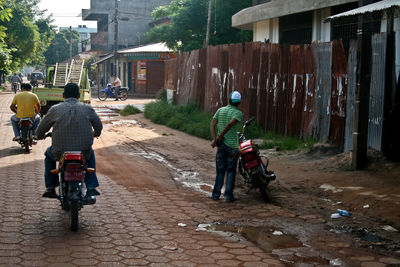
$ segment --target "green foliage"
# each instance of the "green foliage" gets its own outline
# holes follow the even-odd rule
[[[2,59],[1,68],[7,71],[11,71],[19,69],[28,64],[34,64],[43,63],[43,53],[46,46],[46,42],[49,38],[47,34],[51,34],[51,30],[45,30],[50,28],[50,19],[42,19],[43,15],[43,11],[39,10],[38,6],[39,0],[0,0],[0,22],[1,20],[0,31],[1,54]]]
[[[196,104],[192,103],[186,105],[180,106],[169,104],[165,101],[158,100],[150,103],[145,106],[144,116],[155,123],[165,125],[171,128],[185,132],[191,135],[210,140],[211,139],[209,127],[212,118],[212,114],[201,112],[197,108]],[[282,150],[310,149],[315,143],[315,141],[311,139],[301,139],[294,137],[290,137],[280,136],[271,132],[265,132],[257,123],[252,123],[247,129],[246,136],[250,139],[261,139],[264,141],[260,146],[261,149],[270,149],[278,146]],[[240,125],[241,128],[244,125]]]
[[[253,122],[247,129],[246,137],[253,139],[264,139],[260,146],[261,149],[271,149],[277,147],[281,150],[311,149],[315,142],[313,139],[309,138],[300,139],[300,138],[288,136],[281,136],[272,132],[264,132],[261,126]]]
[[[91,65],[97,61],[97,59],[96,55],[92,55],[89,59],[85,60],[85,67],[88,71],[88,75],[90,79],[93,79],[96,75],[96,65]]]
[[[167,99],[167,90],[165,89],[161,89],[157,92],[156,99],[163,101],[165,101],[166,103]]]
[[[120,112],[120,115],[125,116],[127,116],[133,114],[141,113],[141,111],[137,108],[131,105],[129,105],[125,106]]]
[[[58,62],[61,62],[69,58],[69,49],[70,45],[69,42],[70,38],[70,34],[69,30],[63,30],[55,34],[50,45],[44,54],[46,59],[46,64],[54,64]],[[76,45],[80,39],[78,32],[72,30],[72,56],[78,55],[78,46]]]
[[[166,103],[168,102],[157,100],[159,101],[152,102],[146,105],[144,113],[145,117],[156,123],[165,125],[171,128],[179,130],[195,136],[207,139],[211,138],[209,131],[209,125],[212,117],[209,113],[200,112],[194,103],[187,104],[189,105],[179,106]]]
[[[173,0],[170,5],[156,8],[153,12],[152,15],[155,20],[167,17],[171,19],[170,23],[156,26],[146,34],[147,40],[151,42],[165,42],[170,49],[185,51],[189,51],[203,47],[206,31],[208,11],[208,0]],[[245,32],[231,27],[231,16],[244,8],[251,6],[252,0],[230,1],[215,0],[213,5],[212,16],[211,33],[216,32],[210,35],[210,44],[214,45],[219,44],[234,43],[251,41],[251,32]]]

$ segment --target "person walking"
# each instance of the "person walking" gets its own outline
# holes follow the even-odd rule
[[[242,113],[238,108],[238,106],[241,102],[241,94],[237,91],[235,91],[230,94],[229,101],[229,105],[219,108],[215,114],[210,124],[210,132],[212,139],[211,147],[217,146],[216,161],[216,177],[214,186],[211,197],[214,200],[219,200],[224,182],[224,178],[226,173],[226,184],[224,193],[224,197],[227,202],[232,202],[236,200],[233,194],[234,189],[237,163],[239,152],[238,148],[239,144],[238,137],[234,126],[241,122],[242,118]]]

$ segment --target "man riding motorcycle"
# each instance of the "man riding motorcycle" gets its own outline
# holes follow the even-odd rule
[[[12,76],[10,81],[12,86],[12,90],[14,91],[15,94],[17,92],[20,84],[21,84],[22,80],[20,76],[19,76],[15,71],[13,76]]]
[[[15,114],[11,116],[11,123],[13,128],[14,134],[13,141],[19,141],[21,135],[20,130],[19,123],[20,119],[25,118],[30,118],[33,123],[33,130],[34,134],[40,122],[40,116],[38,115],[40,112],[40,104],[37,95],[31,92],[32,88],[31,84],[23,83],[21,87],[22,92],[15,95],[12,101],[10,108]]]
[[[92,147],[94,137],[100,136],[103,127],[100,119],[92,107],[89,105],[78,102],[80,96],[78,84],[70,83],[65,86],[63,96],[65,101],[51,107],[43,118],[36,131],[38,139],[44,139],[46,132],[53,128],[52,133],[52,145],[45,151],[45,179],[46,191],[41,196],[51,198],[58,198],[55,189],[59,184],[58,176],[51,173],[51,170],[56,169],[56,163],[61,157],[64,152],[69,151],[81,151],[85,157],[88,168],[95,168],[95,156]],[[87,190],[86,197],[101,195],[96,189],[99,185],[96,173],[87,173],[85,180]]]

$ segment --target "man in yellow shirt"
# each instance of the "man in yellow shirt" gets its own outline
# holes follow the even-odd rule
[[[40,116],[38,115],[40,112],[40,104],[37,95],[31,92],[32,86],[27,83],[22,83],[21,88],[22,92],[15,95],[11,104],[10,108],[15,114],[11,116],[11,122],[13,129],[15,137],[14,136],[13,141],[17,141],[20,139],[20,135],[19,120],[23,118],[31,118],[33,124],[35,134],[36,129],[40,122]]]

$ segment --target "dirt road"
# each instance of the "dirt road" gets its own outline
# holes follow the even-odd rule
[[[141,265],[162,266],[316,266],[330,265],[347,266],[393,266],[400,263],[399,246],[399,233],[385,231],[380,227],[389,225],[400,230],[399,216],[399,166],[389,164],[391,171],[343,172],[334,171],[340,158],[335,158],[335,164],[329,164],[333,159],[324,152],[307,155],[271,155],[271,168],[277,173],[278,181],[270,186],[271,203],[263,203],[257,191],[246,194],[247,188],[238,176],[235,193],[239,200],[233,203],[213,201],[209,198],[215,175],[214,151],[210,146],[210,142],[152,123],[141,114],[121,117],[112,111],[122,102],[109,101],[105,102],[93,101],[93,105],[101,117],[105,127],[101,136],[94,143],[101,194],[96,205],[85,207],[80,213],[82,226],[76,235],[68,230],[65,215],[55,202],[40,198],[43,189],[43,153],[50,141],[40,142],[29,154],[25,154],[11,141],[12,133],[9,121],[10,112],[8,108],[12,94],[0,93],[2,139],[0,143],[0,173],[1,177],[0,204],[0,264],[19,266],[46,265],[137,266]],[[354,212],[350,218],[329,219],[338,207]],[[130,100],[126,103],[143,105],[146,100]],[[367,210],[361,207],[367,204],[371,205]]]

